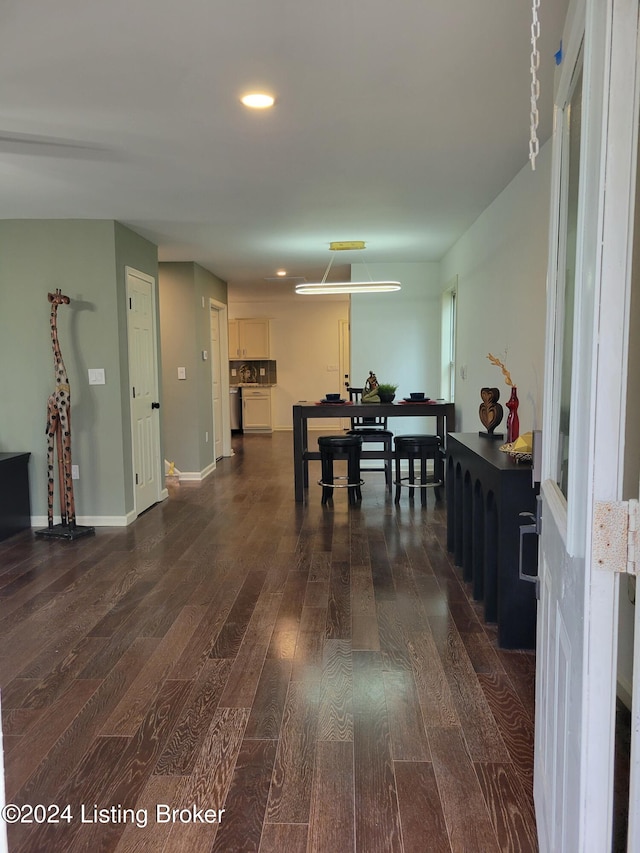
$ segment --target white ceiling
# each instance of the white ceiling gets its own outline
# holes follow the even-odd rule
[[[528,161],[531,10],[529,0],[184,0],[27,0],[3,0],[0,12],[0,218],[71,218],[116,219],[158,244],[160,260],[195,261],[235,286],[292,287],[264,281],[280,268],[312,280],[322,274],[329,259],[328,242],[335,240],[366,240],[368,250],[348,262],[437,261]],[[551,132],[554,54],[558,49],[568,0],[541,0],[540,137],[545,140]],[[277,96],[276,106],[269,112],[249,112],[239,102],[239,94],[254,87],[266,87]],[[65,147],[49,145],[47,138],[73,143]]]

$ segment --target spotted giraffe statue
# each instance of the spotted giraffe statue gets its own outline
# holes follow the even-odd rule
[[[53,529],[54,485],[54,457],[56,450],[60,495],[60,508],[62,527],[75,528],[75,509],[72,478],[71,449],[71,413],[70,388],[66,371],[60,349],[57,330],[57,311],[59,305],[71,303],[69,297],[64,295],[57,289],[54,294],[48,293],[48,299],[51,304],[50,322],[55,374],[55,391],[48,397],[47,412],[47,426],[46,431],[48,442],[47,460],[48,464],[48,526]]]

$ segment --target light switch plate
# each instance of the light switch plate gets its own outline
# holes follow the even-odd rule
[[[178,367],[177,370],[178,379],[181,380],[185,380],[186,378],[186,368],[184,367]]]
[[[89,385],[105,385],[105,373],[104,369],[95,368],[91,369],[92,368],[88,369]]]

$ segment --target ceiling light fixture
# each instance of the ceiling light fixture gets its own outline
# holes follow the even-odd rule
[[[287,274],[286,270],[282,269],[278,269],[276,273],[277,276],[282,277],[286,276]]]
[[[319,295],[388,292],[396,291],[402,289],[399,281],[373,281],[327,282],[327,278],[336,254],[332,254],[328,266],[320,283],[304,283],[296,285],[295,290],[296,294],[307,295]],[[337,241],[330,243],[329,247],[332,252],[350,250],[361,250],[365,248],[365,241]]]
[[[241,102],[246,106],[255,109],[264,109],[273,106],[275,102],[275,98],[267,93],[255,92],[251,92],[241,97]]]

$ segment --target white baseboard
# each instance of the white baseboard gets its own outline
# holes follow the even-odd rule
[[[214,462],[207,466],[206,468],[199,472],[188,472],[182,471],[178,472],[180,481],[193,481],[198,482],[203,480],[213,472],[216,468],[216,463]]]
[[[126,527],[133,523],[138,517],[135,511],[130,511],[126,515],[120,516],[76,516],[76,523],[80,526],[105,527]],[[35,529],[44,528],[48,526],[48,516],[31,516],[31,527]],[[159,498],[159,502],[166,500],[170,495],[166,488],[161,491]],[[54,524],[62,523],[59,515],[54,517]]]
[[[134,512],[131,512],[123,516],[76,516],[76,524],[80,526],[105,527],[126,527],[138,518]],[[35,529],[48,527],[48,516],[31,516],[31,527]],[[54,516],[54,524],[58,524],[62,521],[59,516]]]

